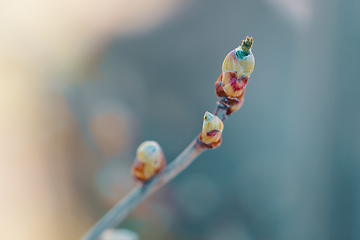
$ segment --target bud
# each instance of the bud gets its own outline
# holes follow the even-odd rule
[[[214,115],[209,112],[206,112],[203,118],[203,124],[201,136],[201,141],[205,144],[211,144],[220,141],[222,133],[224,127],[223,123],[218,117]]]
[[[157,142],[153,141],[144,141],[137,149],[137,155],[134,163],[131,170],[133,176],[140,181],[146,182],[153,177],[163,169],[166,165],[166,161],[162,150],[160,146]]]
[[[100,240],[139,240],[139,238],[138,234],[134,232],[127,229],[106,229],[102,234],[100,238]]]
[[[248,77],[245,77],[243,76],[239,78],[238,79],[235,72],[225,72],[223,73],[222,74],[222,84],[224,92],[230,97],[236,98],[242,94],[243,94],[244,91],[248,81]]]
[[[228,54],[225,58],[222,67],[222,71],[223,73],[228,72],[232,72],[236,74],[236,78],[239,79],[244,76],[249,77],[253,70],[255,65],[255,60],[253,55],[251,51],[251,49],[253,42],[253,38],[251,38],[247,37],[246,39],[241,42],[240,46],[228,53]]]
[[[228,109],[227,110],[226,114],[229,115],[230,115],[241,108],[244,102],[244,94],[242,94],[242,95],[238,100],[237,102],[232,103]]]

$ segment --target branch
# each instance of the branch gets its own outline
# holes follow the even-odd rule
[[[199,155],[208,149],[199,142],[198,137],[197,136],[180,155],[174,160],[160,173],[152,179],[144,183],[140,183],[118,203],[97,222],[83,238],[83,240],[97,240],[105,229],[117,227],[129,214],[133,210],[149,196],[175,177],[191,164]],[[226,120],[226,112],[227,108],[218,105],[215,111],[221,120]]]
[[[219,99],[217,106],[214,112],[215,118],[211,113],[206,113],[204,117],[203,131],[192,141],[182,153],[165,168],[162,170],[165,165],[165,160],[160,147],[157,143],[153,142],[151,147],[141,152],[146,146],[139,145],[137,158],[148,158],[141,162],[136,159],[134,164],[135,168],[133,175],[140,181],[138,185],[96,223],[82,239],[85,240],[98,240],[104,230],[115,227],[123,221],[129,214],[133,210],[149,196],[175,177],[192,163],[200,154],[208,149],[217,148],[221,143],[221,136],[223,125],[222,121],[242,106],[244,98],[243,98],[245,89],[249,76],[252,71],[254,63],[249,65],[252,70],[240,68],[245,72],[238,72],[237,70],[243,59],[237,59],[233,57],[238,49],[235,49],[228,54],[224,61],[222,73],[215,84],[215,91]],[[251,44],[243,41],[242,46],[246,46],[245,50],[249,51],[249,59],[243,61],[248,61],[253,59],[253,55],[250,51],[252,44],[252,37]],[[146,155],[151,148],[153,154],[150,159]],[[209,122],[207,116],[214,118]],[[158,158],[153,162],[148,162],[153,160],[154,156]],[[154,164],[157,164],[155,169]]]

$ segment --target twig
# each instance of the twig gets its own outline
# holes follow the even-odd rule
[[[216,94],[219,98],[214,114],[220,119],[220,124],[218,129],[214,129],[210,132],[204,131],[204,124],[203,127],[203,132],[193,140],[183,152],[162,171],[157,173],[149,180],[146,179],[147,176],[140,175],[136,178],[141,181],[137,186],[97,222],[81,240],[98,240],[104,230],[115,227],[123,221],[129,214],[133,210],[140,204],[150,195],[175,177],[187,167],[203,152],[209,149],[218,147],[221,143],[221,134],[223,126],[222,121],[242,106],[244,93],[248,78],[253,70],[255,62],[251,51],[251,47],[253,42],[252,38],[247,37],[245,41],[242,41],[241,45],[229,53],[225,58],[222,69],[222,73],[215,84],[215,90]],[[203,138],[209,138],[208,132],[212,137],[214,130],[217,135],[220,129],[220,139],[209,143]],[[245,69],[242,67],[240,62],[247,61]],[[161,151],[160,158],[163,157]]]
[[[149,196],[175,177],[189,165],[203,152],[208,150],[199,143],[198,137],[196,137],[181,154],[160,173],[152,179],[145,183],[140,183],[130,192],[95,224],[83,238],[83,240],[98,240],[104,230],[115,227],[123,221],[129,214],[133,210]],[[221,104],[218,104],[214,114],[218,116],[221,120],[225,120],[227,107]]]

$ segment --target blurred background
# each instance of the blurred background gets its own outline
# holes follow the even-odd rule
[[[222,60],[229,51],[238,46],[247,35],[254,37],[253,53],[256,59],[256,66],[248,84],[244,107],[225,122],[222,147],[203,154],[184,172],[136,209],[119,227],[134,231],[141,240],[315,240],[360,239],[360,105],[358,67],[360,52],[360,1],[356,0],[225,0],[221,1],[199,0],[51,0],[1,0],[0,8],[0,240],[50,240],[79,239],[96,221],[135,185],[129,170],[135,156],[136,147],[144,140],[156,140],[162,145],[168,162],[175,158],[200,131],[204,112],[215,108],[214,84],[221,71]]]

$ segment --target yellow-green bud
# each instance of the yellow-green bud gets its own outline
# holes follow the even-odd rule
[[[201,136],[201,141],[206,144],[209,144],[217,142],[220,140],[224,126],[223,122],[216,116],[210,113],[211,112],[206,112],[203,118],[203,124]]]
[[[232,72],[236,73],[237,80],[241,78],[239,77],[249,77],[253,70],[255,65],[255,59],[251,51],[251,48],[253,43],[253,39],[248,37],[247,36],[246,40],[242,41],[241,45],[228,53],[228,54],[225,58],[222,67],[222,71],[223,73],[228,72]]]
[[[141,181],[147,181],[153,177],[165,167],[166,161],[162,150],[160,146],[157,142],[153,141],[144,141],[137,149],[137,153],[135,161],[132,167],[132,175],[136,178]]]

